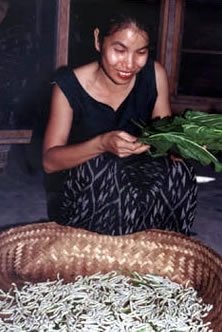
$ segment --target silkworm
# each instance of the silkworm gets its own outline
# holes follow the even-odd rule
[[[56,280],[36,283],[27,283],[19,290],[14,283],[8,294],[0,290],[0,314],[6,318],[0,318],[0,331],[33,332],[69,331],[114,332],[170,332],[174,331],[185,332],[213,332],[210,328],[210,323],[206,323],[202,320],[214,306],[202,303],[202,299],[198,297],[196,290],[189,286],[189,281],[184,286],[163,277],[147,274],[142,275],[135,272],[124,274],[118,271],[112,271],[105,274],[98,273],[91,276],[77,276],[73,282],[66,283],[58,275]]]

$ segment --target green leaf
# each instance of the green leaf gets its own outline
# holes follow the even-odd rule
[[[222,147],[221,143],[218,147],[218,141],[222,141],[222,130],[208,127],[204,126],[199,126],[196,124],[185,124],[181,127],[183,127],[183,131],[185,135],[189,136],[191,139],[195,140],[198,144],[203,145],[212,146],[213,149],[214,144],[216,145],[215,149],[220,148],[222,148]]]
[[[162,155],[167,154],[168,150],[169,150],[173,147],[174,143],[166,139],[165,141],[164,136],[160,138],[159,136],[156,136],[160,134],[153,134],[155,135],[151,135],[148,137],[143,137],[139,139],[140,142],[145,144],[149,144],[155,147],[159,153],[164,154]],[[168,135],[168,133],[161,133],[164,135]],[[148,151],[150,151],[149,149]]]
[[[175,145],[178,149],[181,157],[188,159],[193,159],[199,162],[204,165],[208,165],[213,163],[217,172],[222,171],[222,165],[217,159],[214,155],[197,143],[193,141],[184,134],[182,133],[173,132],[171,133],[160,133],[149,136],[146,141],[144,139],[143,143],[149,144],[155,147],[160,154],[166,152],[167,146],[166,141],[169,142],[168,149],[169,150]]]
[[[147,130],[153,133],[156,132],[161,132],[178,131],[180,132],[183,124],[187,123],[187,119],[186,121],[183,117],[165,117],[161,119],[153,119],[149,127],[145,127],[144,129],[146,129],[142,132],[142,136],[145,132],[146,133]]]
[[[149,126],[139,125],[141,131],[141,135],[139,141],[145,144],[149,144],[152,148],[147,152],[153,157],[163,156],[169,153],[175,154],[175,149],[183,159],[193,159],[204,165],[208,165],[212,163],[214,166],[216,171],[222,171],[222,165],[216,157],[216,154],[222,151],[222,115],[218,114],[211,114],[191,110],[187,110],[183,115],[175,115],[171,117],[159,118],[152,120]]]
[[[184,114],[184,118],[190,122],[196,123],[200,125],[203,125],[212,128],[222,129],[222,115],[220,114],[209,114],[205,112],[201,112],[189,110],[187,110]]]

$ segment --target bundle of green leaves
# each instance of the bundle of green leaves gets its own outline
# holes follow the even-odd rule
[[[152,148],[147,152],[153,157],[157,157],[166,155],[170,153],[175,154],[185,159],[192,159],[197,161],[203,165],[208,165],[213,164],[216,172],[222,171],[222,164],[217,157],[222,150],[222,115],[218,114],[210,114],[205,112],[201,112],[193,110],[187,110],[181,115],[173,115],[172,117],[158,118],[153,120],[148,127],[143,124],[137,124],[141,130],[141,134],[139,141],[145,144],[149,144]]]

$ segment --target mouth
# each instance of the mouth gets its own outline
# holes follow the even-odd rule
[[[117,72],[119,77],[124,79],[128,79],[132,77],[134,74],[133,72],[127,72],[119,71]]]

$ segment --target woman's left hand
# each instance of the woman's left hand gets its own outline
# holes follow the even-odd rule
[[[101,135],[102,149],[104,151],[108,151],[120,157],[125,157],[129,156],[133,154],[140,154],[148,150],[150,147],[149,145],[145,145],[141,143],[137,142],[137,138],[131,135],[124,131],[112,131]]]

